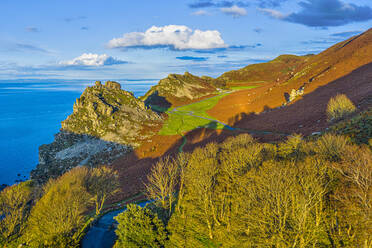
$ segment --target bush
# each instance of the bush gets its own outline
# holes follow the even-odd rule
[[[369,144],[369,141],[372,137],[372,107],[367,110],[359,113],[352,118],[341,121],[331,127],[331,131],[340,134],[350,137],[352,141],[358,144]]]
[[[114,218],[119,222],[116,232],[118,239],[115,245],[116,248],[127,247],[133,247],[131,248],[140,247],[164,247],[166,239],[166,232],[163,224],[156,215],[152,213],[149,209],[140,207],[134,204],[129,204],[127,210]]]
[[[328,104],[327,109],[327,116],[329,121],[334,121],[339,120],[353,113],[356,109],[355,105],[351,102],[347,96],[343,94],[339,94],[332,98],[331,98]]]

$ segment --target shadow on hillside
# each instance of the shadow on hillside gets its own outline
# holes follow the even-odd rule
[[[123,145],[116,142],[108,141],[102,139],[88,134],[79,134],[61,129],[59,133],[56,134],[53,142],[49,144],[44,144],[39,147],[39,164],[31,172],[31,178],[42,184],[46,182],[51,178],[56,178],[73,168],[78,166],[85,165],[91,167],[95,167],[103,164],[107,164],[111,163],[118,158],[132,151],[134,149],[129,145]]]
[[[172,105],[165,97],[161,96],[160,96],[158,91],[156,91],[150,95],[145,101],[145,106],[149,107],[150,108],[154,111],[158,113],[163,113],[167,111]]]

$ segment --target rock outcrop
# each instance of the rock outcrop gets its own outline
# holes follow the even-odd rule
[[[132,93],[122,90],[120,84],[108,80],[105,85],[98,85],[87,88],[73,106],[73,112],[66,120],[62,122],[62,129],[77,134],[85,134],[102,139],[102,140],[114,142],[119,144],[128,145],[135,147],[139,145],[141,141],[146,139],[149,134],[144,133],[142,129],[151,130],[152,126],[156,125],[161,121],[161,117],[156,113],[146,107],[144,102],[134,97]]]
[[[98,138],[87,135],[76,134],[62,130],[55,135],[55,140],[50,144],[46,144],[39,147],[39,163],[35,169],[31,173],[31,178],[40,183],[45,183],[50,178],[55,178],[63,174],[74,167],[79,166],[90,166],[92,167],[103,164],[108,164],[116,159],[132,150],[132,146],[122,145],[117,143],[105,141]]]
[[[32,171],[31,177],[42,183],[51,177],[56,177],[76,166],[81,165],[96,166],[102,164],[107,164],[138,146],[144,141],[156,133],[156,129],[162,122],[162,118],[156,113],[146,107],[143,101],[136,98],[132,93],[122,90],[120,84],[115,82],[109,81],[103,86],[98,80],[94,86],[87,88],[73,106],[73,113],[63,122],[61,131],[55,135],[55,139],[53,143],[41,146],[39,149],[39,163],[36,169]]]
[[[159,81],[159,83],[151,88],[142,99],[148,105],[154,105],[166,107],[182,105],[188,103],[188,102],[216,92],[218,88],[222,88],[226,85],[223,82],[209,77],[197,77],[187,72],[183,75],[177,74],[171,74],[166,78]]]

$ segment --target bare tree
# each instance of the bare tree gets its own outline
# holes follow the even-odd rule
[[[178,183],[179,171],[178,165],[176,161],[172,160],[168,157],[166,157],[155,164],[151,170],[150,174],[147,176],[148,182],[145,186],[147,195],[149,199],[153,199],[159,201],[163,209],[168,210],[168,215],[170,216],[172,209],[172,205],[174,202]]]

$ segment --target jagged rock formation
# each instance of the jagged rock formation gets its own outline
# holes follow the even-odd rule
[[[175,74],[170,74],[167,78],[160,80],[158,84],[152,87],[142,98],[145,101],[146,105],[154,105],[166,107],[182,105],[187,103],[191,101],[216,92],[218,88],[223,88],[225,85],[223,81],[204,76],[202,77],[197,77],[187,72],[183,75]]]
[[[284,105],[289,103],[293,101],[298,97],[304,94],[304,86],[301,86],[298,90],[294,89],[291,90],[290,94],[286,93],[284,94],[286,99],[286,103]]]
[[[162,123],[162,119],[158,114],[147,108],[142,101],[134,97],[132,93],[122,90],[120,84],[115,82],[109,81],[103,86],[98,80],[95,85],[87,88],[73,106],[73,112],[66,120],[62,122],[62,128],[60,133],[56,134],[54,142],[46,145],[42,145],[39,149],[39,163],[36,169],[32,171],[31,177],[40,182],[44,182],[51,177],[57,177],[75,166],[82,165],[96,166],[96,165],[109,163],[140,145],[144,141],[156,133],[156,127]]]
[[[143,129],[150,130],[152,126],[157,125],[161,120],[160,116],[145,106],[144,102],[134,97],[132,93],[122,90],[119,83],[108,81],[104,86],[97,82],[95,86],[87,88],[73,106],[73,112],[66,120],[62,122],[62,129],[77,134],[87,134],[108,141],[114,142],[125,145],[137,146],[151,134],[142,133]]]

